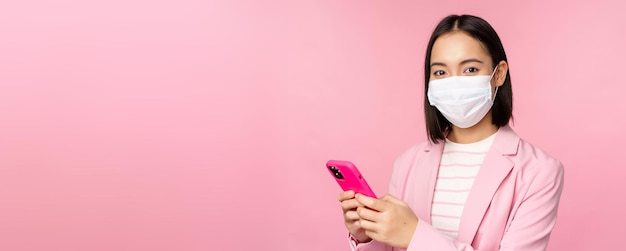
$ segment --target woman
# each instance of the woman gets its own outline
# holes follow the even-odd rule
[[[339,195],[353,250],[545,250],[556,219],[558,206],[563,184],[563,168],[560,162],[517,136],[508,125],[512,115],[512,93],[510,75],[506,55],[498,35],[486,21],[478,17],[467,15],[452,15],[445,18],[438,24],[429,41],[425,62],[425,98],[424,107],[429,141],[415,145],[400,156],[395,163],[390,183],[389,194],[377,199],[347,191]]]

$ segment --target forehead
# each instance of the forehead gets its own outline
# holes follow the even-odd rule
[[[431,52],[431,63],[435,62],[439,62],[447,64],[455,64],[467,59],[472,58],[479,59],[487,64],[491,62],[490,56],[486,48],[482,43],[465,32],[461,31],[455,31],[444,34],[437,38],[433,45]]]

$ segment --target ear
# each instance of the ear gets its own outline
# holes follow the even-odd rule
[[[496,72],[494,75],[495,83],[497,87],[499,87],[503,85],[506,79],[506,78],[508,71],[508,63],[505,61],[503,60],[499,62],[497,66]]]

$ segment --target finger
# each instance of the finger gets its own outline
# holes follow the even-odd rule
[[[367,207],[373,209],[377,211],[383,211],[386,207],[388,202],[380,200],[370,197],[360,194],[357,194],[355,197],[358,202]]]
[[[356,211],[361,220],[366,220],[372,222],[378,222],[380,217],[380,213],[378,212],[365,207],[358,207]]]
[[[380,198],[380,200],[395,204],[402,205],[406,204],[401,200],[389,194],[386,195]]]
[[[338,199],[339,201],[343,201],[345,200],[354,198],[355,194],[354,191],[350,190],[349,191],[345,191],[339,194]]]
[[[345,220],[348,221],[356,221],[360,220],[360,218],[358,214],[355,210],[351,210],[353,211],[347,211],[344,215]]]
[[[356,199],[348,199],[350,200],[345,200],[341,202],[341,206],[344,212],[352,210],[356,210],[357,207],[362,206]]]
[[[366,235],[367,235],[371,237],[371,235],[367,233],[376,233],[379,227],[377,223],[363,219],[362,218],[359,222],[360,227],[366,231]]]
[[[380,242],[384,242],[381,240],[383,240],[379,232],[371,230],[365,230],[365,234],[373,240],[379,241]],[[363,229],[365,229],[364,227]]]

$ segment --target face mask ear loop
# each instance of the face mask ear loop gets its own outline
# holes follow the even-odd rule
[[[491,81],[497,70],[498,66],[496,66],[493,71],[490,77],[490,81]]]
[[[497,94],[498,88],[497,86],[494,93],[494,95],[492,103],[495,103],[495,99]]]
[[[494,93],[492,103],[495,103],[495,99],[497,94],[498,88],[500,86],[497,86]],[[490,78],[490,82],[491,80],[495,74],[497,70],[497,67],[499,66],[496,66]]]

